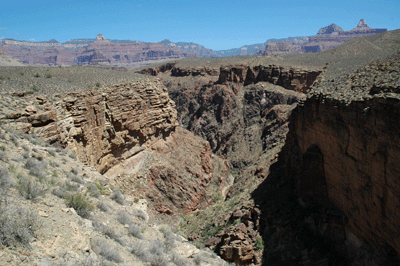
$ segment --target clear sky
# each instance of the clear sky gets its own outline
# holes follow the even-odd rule
[[[265,42],[267,39],[315,35],[320,28],[334,23],[346,30],[350,30],[356,26],[360,19],[365,19],[370,28],[385,28],[392,30],[400,28],[400,0],[386,1],[354,0],[338,1],[302,1],[286,0],[264,1],[239,1],[235,0],[223,1],[214,0],[192,1],[164,0],[108,1],[103,0],[35,1],[25,1],[9,0],[2,3],[0,9],[0,38],[12,38],[17,40],[44,41],[55,39],[60,42],[65,42],[70,39],[93,38],[98,34],[103,34],[107,39],[134,40],[149,42],[156,42],[166,39],[176,42],[182,41],[198,43],[214,50],[221,50],[240,47],[246,45]]]

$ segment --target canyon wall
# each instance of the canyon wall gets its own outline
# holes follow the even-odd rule
[[[35,65],[76,65],[101,64],[127,66],[134,66],[146,63],[141,62],[156,60],[162,60],[197,57],[197,52],[190,52],[182,50],[174,46],[167,47],[159,43],[145,43],[129,41],[130,42],[118,42],[107,40],[103,35],[99,34],[95,40],[82,40],[82,44],[78,41],[71,41],[63,44],[56,41],[42,42],[35,43],[35,42],[20,41],[5,39],[0,42],[1,47],[9,54],[26,64]]]
[[[389,59],[376,62],[336,79],[321,79],[309,94],[307,100],[295,109],[290,120],[290,129],[284,149],[286,156],[286,173],[295,183],[298,197],[306,204],[313,204],[327,208],[332,204],[342,213],[344,220],[340,223],[345,234],[344,240],[357,246],[362,242],[366,242],[381,254],[400,254],[400,231],[397,225],[400,218],[400,183],[398,179],[400,171],[398,160],[400,154],[399,127],[400,104],[399,59],[398,54]]]

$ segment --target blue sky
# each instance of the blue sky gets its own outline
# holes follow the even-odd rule
[[[320,28],[334,23],[346,30],[354,28],[361,18],[365,19],[369,26],[373,28],[385,28],[392,30],[400,28],[400,5],[398,1],[357,1],[310,1],[306,0],[300,1],[283,0],[267,1],[238,1],[234,0],[226,1],[184,1],[170,0],[104,1],[100,0],[94,1],[85,0],[79,1],[17,1],[3,1],[0,12],[0,37],[20,40],[45,41],[52,39],[62,42],[72,39],[87,38],[94,38],[98,34],[103,34],[107,39],[132,40],[155,42],[168,39],[174,42],[184,41],[198,43],[214,50],[223,50],[258,43],[262,43],[271,38],[279,38],[315,35]]]

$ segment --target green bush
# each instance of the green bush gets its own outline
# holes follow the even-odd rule
[[[67,196],[66,201],[67,206],[70,207],[74,208],[78,214],[79,215],[85,218],[87,218],[92,210],[94,209],[94,207],[92,203],[88,197],[80,193],[77,193]]]
[[[263,241],[261,237],[259,237],[255,242],[256,247],[258,250],[262,250],[264,249],[264,245]]]
[[[44,77],[49,78],[53,77],[52,76],[51,74],[48,74]]]
[[[40,76],[39,72],[38,74],[37,72],[34,76],[34,77],[39,78]]]

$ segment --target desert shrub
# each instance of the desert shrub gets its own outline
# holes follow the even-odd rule
[[[164,266],[168,265],[169,261],[169,260],[165,253],[164,252],[164,247],[159,241],[155,240],[148,244],[148,245],[141,243],[132,246],[131,251],[131,253],[138,257],[141,261],[148,262],[150,263],[150,265]]]
[[[264,249],[264,245],[263,241],[261,237],[260,237],[256,239],[255,243],[256,247],[258,250],[262,250]]]
[[[53,188],[52,193],[53,194],[58,197],[61,198],[65,199],[74,192],[78,190],[79,186],[79,185],[74,184],[67,180],[66,182],[62,183],[59,187],[55,188]]]
[[[4,162],[7,162],[8,161],[6,153],[3,149],[0,149],[0,160]]]
[[[164,251],[164,247],[161,242],[157,241],[158,240],[154,240],[150,243],[149,250],[149,255],[148,260],[151,264],[152,265],[168,265],[169,260],[167,258]]]
[[[66,198],[66,203],[68,207],[70,207],[74,208],[77,213],[81,216],[85,218],[87,218],[92,210],[95,208],[92,204],[92,203],[88,197],[80,193],[76,193],[74,194],[68,195]]]
[[[141,232],[141,228],[137,225],[132,223],[129,226],[128,230],[128,234],[139,239],[143,239],[143,236]]]
[[[44,195],[46,191],[46,187],[41,183],[36,181],[34,178],[28,177],[22,175],[22,176],[19,177],[16,187],[20,194],[22,196],[26,199],[31,200],[33,201],[39,197]]]
[[[71,176],[71,181],[73,181],[80,184],[84,184],[84,180],[83,179],[81,176]]]
[[[56,187],[51,190],[51,193],[56,196],[60,198],[65,199],[67,197],[68,193],[67,191],[60,186],[61,187]]]
[[[169,251],[175,247],[176,247],[175,239],[173,233],[169,230],[167,230],[163,233],[164,237],[164,245],[166,250]]]
[[[93,227],[98,231],[102,233],[112,239],[118,239],[119,237],[115,231],[114,230],[114,229],[100,221],[96,220],[95,216],[92,220],[93,224]]]
[[[99,198],[101,194],[100,193],[95,184],[89,184],[87,187],[87,189],[89,193],[92,197]]]
[[[10,135],[10,141],[14,143],[15,146],[19,146],[19,143],[17,137],[13,135]]]
[[[14,183],[13,179],[10,178],[8,169],[1,167],[0,168],[0,199],[1,201],[1,197],[5,196],[7,191],[9,187],[11,187]]]
[[[113,262],[119,263],[123,262],[123,260],[117,248],[111,244],[110,245],[110,241],[96,237],[98,238],[94,238],[91,242],[92,249],[98,254],[102,256],[106,259],[110,261],[115,261]]]
[[[104,212],[108,212],[108,211],[112,210],[112,209],[111,205],[107,203],[104,201],[100,201],[97,205],[97,206],[100,210]]]
[[[117,220],[123,225],[127,224],[131,224],[132,222],[130,217],[128,213],[124,211],[119,211],[121,212],[118,212],[117,216]]]
[[[105,194],[105,190],[103,185],[96,181],[95,184],[97,188],[101,195],[104,195]]]
[[[73,257],[70,253],[66,253],[62,255],[61,260],[57,264],[53,264],[51,265],[62,266],[68,265],[69,266],[73,265],[80,266],[104,266],[104,263],[102,259],[97,257],[97,255],[92,253],[88,254],[81,254],[84,256],[80,257]]]
[[[110,198],[120,204],[123,205],[125,200],[123,195],[121,191],[118,189],[117,189],[111,194]]]
[[[25,168],[28,169],[30,174],[39,178],[42,179],[44,178],[45,171],[47,168],[47,163],[43,161],[41,162],[34,158],[28,158],[25,164]]]
[[[147,218],[147,216],[145,212],[141,210],[137,210],[139,209],[133,211],[133,215],[137,217],[142,220],[146,220]]]
[[[40,74],[39,73],[35,73],[34,77],[39,78],[40,76]]]
[[[22,155],[24,159],[28,159],[30,156],[30,152],[29,151],[25,151]]]
[[[53,157],[57,156],[56,155],[55,149],[48,149],[48,154]]]
[[[199,254],[195,254],[197,255],[194,255],[194,262],[196,266],[200,266],[202,261],[203,261],[203,257]]]
[[[98,82],[95,84],[96,88],[98,88],[102,85]]]
[[[50,166],[51,166],[55,168],[58,168],[60,166],[58,162],[54,161],[51,161],[49,162]]]
[[[171,262],[178,266],[184,266],[191,265],[189,261],[188,260],[188,259],[182,257],[175,253],[172,254]]]
[[[9,205],[0,207],[0,244],[7,246],[14,245],[20,243],[27,246],[31,242],[35,236],[35,232],[40,228],[41,224],[37,215],[33,211],[13,205]]]
[[[53,76],[50,74],[46,74],[45,78],[46,77],[47,78],[51,78]]]
[[[27,146],[25,145],[20,146],[22,147],[24,151],[30,151],[30,148]]]
[[[77,175],[78,173],[78,169],[77,168],[73,168],[72,167],[71,172],[73,175]]]

